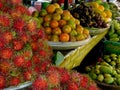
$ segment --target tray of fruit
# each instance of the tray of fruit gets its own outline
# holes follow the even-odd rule
[[[103,56],[100,58],[98,60],[94,65],[87,66],[86,69],[86,70],[91,78],[96,81],[96,82],[99,86],[100,88],[101,86],[102,90],[120,90],[120,65],[119,67],[120,63],[120,54],[108,53],[103,53]]]
[[[53,49],[57,50],[61,50],[74,49],[78,47],[82,46],[88,43],[91,39],[91,37],[89,35],[88,38],[84,40],[79,41],[67,42],[58,42],[48,41],[48,43]]]

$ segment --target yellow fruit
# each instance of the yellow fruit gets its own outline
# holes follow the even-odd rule
[[[98,9],[101,11],[104,11],[105,10],[104,6],[100,5],[99,5]]]
[[[54,13],[56,8],[53,4],[49,4],[51,5],[48,5],[46,9],[48,13]]]
[[[60,5],[57,3],[52,4],[56,7],[54,8],[60,8]]]
[[[61,15],[57,13],[55,13],[52,15],[52,19],[55,20],[59,21],[61,19]]]
[[[55,11],[55,13],[62,14],[63,12],[64,11],[60,8],[56,8]]]
[[[65,33],[70,33],[71,31],[72,30],[70,25],[65,25],[64,27],[63,25],[62,31]]]
[[[94,8],[98,8],[99,6],[100,5],[96,2],[92,2],[93,9]]]
[[[110,10],[105,10],[104,12],[106,13],[106,17],[109,18],[113,17],[112,16],[112,14]]]
[[[75,18],[75,23],[76,25],[80,25],[80,20],[76,19]]]
[[[105,12],[102,12],[101,15],[104,19],[106,16],[107,16]]]

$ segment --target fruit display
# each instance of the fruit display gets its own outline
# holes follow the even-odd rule
[[[113,18],[112,23],[108,32],[106,36],[106,39],[111,41],[120,42],[120,22],[117,22],[119,21],[114,19]]]
[[[110,54],[105,54],[102,56],[103,57],[99,59],[97,63],[91,66],[87,66],[86,69],[87,72],[92,79],[96,81],[110,85],[115,85],[119,86],[120,84],[120,55],[119,55],[112,53]]]
[[[77,41],[86,40],[84,39],[88,38],[89,34],[89,30],[84,28],[80,25],[80,21],[72,16],[68,10],[62,10],[60,6],[58,5],[60,4],[54,3],[49,5],[45,8],[47,9],[43,9],[39,12],[37,12],[35,13],[39,16],[36,17],[40,20],[46,34],[47,34],[47,38],[49,41],[58,42],[66,42]],[[34,13],[33,16],[34,17],[35,17]]]
[[[111,10],[105,9],[103,5],[99,4],[96,2],[87,2],[89,3],[84,2],[80,3],[82,4],[76,5],[71,8],[70,9],[71,14],[76,18],[80,20],[82,26],[84,27],[88,27],[92,28],[90,27],[99,28],[106,28],[107,26],[107,24],[112,15],[113,14],[109,11]]]
[[[32,88],[29,90],[64,90],[60,88],[64,87],[69,90],[79,90],[79,88],[84,88],[84,90],[99,90],[95,82],[90,79],[89,76],[81,74],[75,71],[70,71],[66,69],[55,66],[52,62],[53,53],[52,48],[48,45],[44,31],[42,29],[44,28],[39,28],[39,26],[36,19],[32,17],[29,13],[27,8],[21,4],[21,0],[0,0],[0,90],[15,90],[13,88],[19,85],[21,85],[25,82],[29,81],[32,82]],[[11,87],[12,89],[7,89]]]

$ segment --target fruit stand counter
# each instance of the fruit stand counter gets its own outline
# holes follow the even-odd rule
[[[79,47],[74,50],[70,51],[66,56],[65,54],[64,60],[60,65],[60,67],[65,67],[63,68],[71,69],[75,67],[80,65],[85,56],[90,52],[93,47],[94,49],[95,44],[96,46],[98,42],[99,43],[100,40],[107,34],[108,30],[107,28],[104,32],[97,35],[93,36],[89,42],[83,46]]]

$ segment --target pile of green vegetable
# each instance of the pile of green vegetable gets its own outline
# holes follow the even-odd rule
[[[120,55],[115,54],[111,53],[113,54],[107,54],[103,55],[103,56],[95,65],[87,66],[86,69],[87,72],[92,79],[100,82],[112,85],[120,85]]]

